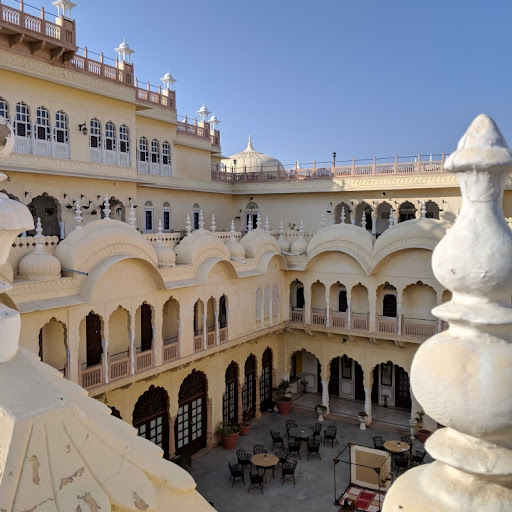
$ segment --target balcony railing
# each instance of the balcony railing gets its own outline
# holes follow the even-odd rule
[[[102,356],[102,363],[85,369],[81,371],[80,379],[82,387],[86,389],[90,389],[103,384],[103,354]]]
[[[179,348],[178,337],[175,337],[164,340],[163,355],[163,362],[165,363],[179,358]]]
[[[224,343],[228,341],[228,332],[227,327],[222,327],[224,328],[220,328],[219,333],[219,343]]]
[[[331,327],[336,328],[346,328],[347,324],[347,314],[343,312],[340,312],[331,310],[330,317],[330,319]]]
[[[138,372],[143,371],[153,366],[153,350],[147,350],[136,355],[135,360],[135,371]]]
[[[352,313],[351,317],[352,319],[352,329],[354,330],[367,331],[369,330],[369,313]]]
[[[376,323],[377,331],[382,333],[395,334],[398,332],[398,323],[396,317],[390,317],[379,315],[377,315],[377,321]]]
[[[206,122],[198,122],[196,118],[191,122],[189,122],[187,117],[184,117],[183,120],[178,122],[177,129],[178,133],[181,133],[192,136],[209,141],[211,145],[220,146],[220,130],[211,130],[209,124]]]
[[[298,323],[303,324],[304,322],[304,313],[303,309],[292,309],[290,313],[290,321],[293,323]]]
[[[379,163],[374,158],[373,163],[365,164],[357,164],[354,159],[351,165],[341,166],[318,166],[314,162],[311,168],[294,168],[290,169],[271,167],[267,168],[263,166],[252,168],[245,167],[227,168],[222,169],[218,164],[212,164],[211,175],[212,181],[246,182],[253,183],[287,181],[317,180],[319,179],[326,180],[341,179],[349,177],[358,177],[362,178],[374,176],[427,174],[444,173],[445,154],[442,154],[440,160],[423,160],[421,155],[416,156],[416,161],[400,162],[400,157],[396,157],[394,162]]]
[[[312,312],[312,324],[314,325],[321,326],[325,326],[326,322],[326,314],[325,309],[313,309]]]
[[[109,368],[110,380],[114,380],[128,376],[130,373],[130,363],[129,352],[127,351],[112,357],[117,359],[113,360],[112,361],[110,356],[108,356],[109,364]]]
[[[410,318],[406,318],[402,315],[402,335],[410,336],[420,338],[426,339],[432,336],[437,333],[437,320]]]
[[[203,348],[203,336],[202,331],[199,331],[195,333],[194,338],[194,352],[201,351]]]
[[[215,346],[216,344],[216,333],[213,327],[207,334],[207,348],[210,348]]]

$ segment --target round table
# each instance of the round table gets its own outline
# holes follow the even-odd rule
[[[260,467],[264,469],[264,479],[266,484],[266,470],[274,467],[279,463],[279,458],[273,454],[269,453],[262,453],[260,454],[256,454],[251,457],[251,463],[255,465],[256,467]]]
[[[408,452],[411,448],[409,444],[404,442],[392,440],[384,442],[384,448],[390,452],[395,453],[399,453]]]
[[[302,440],[306,439],[312,435],[313,435],[313,431],[311,428],[307,427],[294,427],[289,430],[289,435]]]

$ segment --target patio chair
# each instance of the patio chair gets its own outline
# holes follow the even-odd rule
[[[278,464],[281,464],[281,470],[283,465],[283,464],[288,461],[288,460],[290,453],[288,449],[284,449],[279,451],[274,452],[274,454],[279,460]]]
[[[230,480],[232,480],[232,488],[236,482],[242,482],[245,487],[244,473],[244,469],[242,465],[240,464],[234,464],[228,463],[231,475],[229,479]]]
[[[402,471],[405,472],[409,467],[409,455],[406,451],[405,453],[399,453],[393,454],[393,460],[394,466],[395,474],[396,478],[401,470]]]
[[[295,420],[291,419],[290,419],[286,421],[286,435],[289,440],[289,436],[290,438],[289,431],[290,429],[298,426],[298,425]]]
[[[254,455],[264,453],[268,453],[263,444],[257,444],[253,446],[253,453]]]
[[[420,465],[424,463],[424,459],[426,455],[426,452],[421,450],[415,450],[411,458],[411,466],[418,465]]]
[[[310,428],[311,429],[312,433],[311,438],[312,436],[313,440],[318,436],[319,437],[321,437],[321,434],[322,424],[318,422],[308,428]]]
[[[271,448],[273,451],[276,445],[280,445],[284,450],[284,440],[280,432],[275,432],[271,430],[270,429],[270,433],[272,438],[272,446]]]
[[[328,426],[324,431],[324,447],[327,440],[331,440],[331,446],[332,448],[335,441],[339,445],[339,443],[337,439],[337,427],[333,426]]]
[[[372,438],[373,440],[374,448],[380,450],[386,451],[384,447],[384,441],[382,436],[373,436]]]
[[[311,455],[314,454],[318,455],[318,456],[321,461],[321,457],[319,451],[320,445],[320,441],[309,441],[308,439],[307,448],[308,453],[307,460],[309,460]]]
[[[238,449],[236,453],[238,461],[239,464],[242,465],[244,469],[251,466],[251,460],[250,460],[252,456],[244,449]]]
[[[301,443],[299,440],[298,442],[296,438],[291,439],[293,440],[289,440],[288,444],[289,456],[291,456],[295,451],[299,457],[300,460],[301,458],[300,453]]]
[[[282,475],[282,485],[283,485],[286,478],[290,479],[290,476],[292,480],[293,478],[294,485],[296,484],[294,476],[295,470],[297,465],[297,461],[296,460],[292,462],[286,462],[283,464]]]
[[[252,470],[249,474],[250,480],[250,485],[247,492],[249,492],[253,487],[255,488],[260,488],[262,495],[263,493],[264,476],[258,472],[253,474]]]

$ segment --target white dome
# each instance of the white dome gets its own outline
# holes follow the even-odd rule
[[[289,240],[285,239],[283,235],[281,234],[278,239],[277,242],[280,248],[281,252],[289,252],[291,244]]]
[[[228,249],[229,249],[231,257],[239,259],[245,259],[245,247],[234,238],[230,238],[225,244]]]
[[[294,241],[291,245],[291,252],[295,255],[299,255],[307,252],[308,244],[308,243],[304,238],[302,234],[301,234],[300,238]]]
[[[243,151],[233,155],[223,161],[227,171],[243,172],[245,170],[248,172],[260,172],[263,166],[263,171],[271,171],[284,170],[284,166],[279,160],[259,152],[255,151],[252,145],[252,140],[250,135],[247,148]]]
[[[155,251],[157,255],[158,263],[160,265],[170,266],[174,266],[176,261],[176,256],[174,252],[171,247],[166,245],[162,241],[158,241],[153,244]]]

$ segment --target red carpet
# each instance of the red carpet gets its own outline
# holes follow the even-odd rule
[[[350,486],[338,500],[338,501],[341,506],[346,498],[351,502],[355,502],[357,510],[367,512],[380,512],[384,498],[384,494],[380,492],[380,504],[379,501],[379,493],[374,491],[369,490],[354,486]]]

